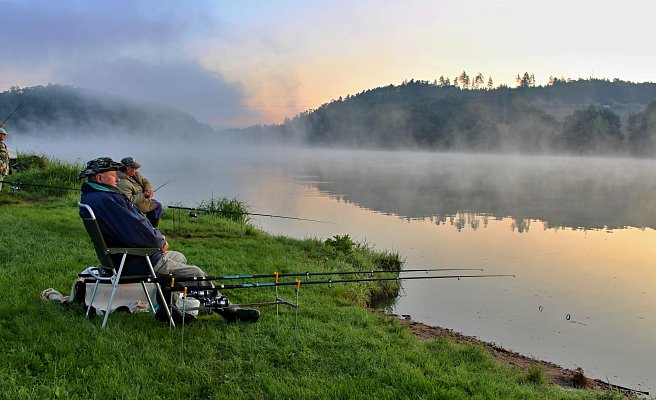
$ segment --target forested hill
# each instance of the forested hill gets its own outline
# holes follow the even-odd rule
[[[14,113],[6,124],[10,131],[24,135],[37,135],[47,137],[59,136],[68,134],[75,135],[83,133],[106,134],[132,136],[175,137],[214,133],[213,129],[206,125],[200,123],[190,115],[167,107],[145,104],[81,88],[51,84],[46,86],[38,86],[21,89],[14,87],[7,91],[0,93],[0,122]]]
[[[525,153],[562,152],[578,154],[614,154],[656,157],[656,84],[591,79],[574,81],[556,80],[544,88],[522,83],[519,88],[467,89],[449,84],[412,80],[401,84],[376,88],[325,103],[315,110],[305,111],[281,124],[231,130],[223,134],[247,138],[258,142],[273,140],[323,146],[440,151],[450,150]],[[21,89],[13,88],[0,94],[0,115],[3,119],[15,112],[5,126],[15,133],[51,137],[65,134],[98,133],[131,136],[174,137],[213,134],[212,128],[199,122],[189,115],[166,107],[146,104],[70,86],[48,85]]]
[[[531,153],[562,152],[581,154],[636,154],[656,157],[656,84],[591,79],[574,81],[556,81],[545,87],[522,86],[517,88],[501,87],[494,89],[463,89],[457,86],[417,81],[410,81],[364,91],[356,95],[331,101],[314,110],[303,112],[280,125],[251,127],[239,133],[246,138],[300,140],[313,145],[348,147],[370,147],[387,149],[454,150]]]

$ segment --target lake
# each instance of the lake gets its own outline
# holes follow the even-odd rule
[[[656,160],[645,160],[543,156],[528,157],[493,155],[301,149],[272,146],[239,146],[218,141],[149,143],[106,138],[94,141],[94,151],[88,141],[60,137],[52,142],[21,140],[19,151],[33,150],[78,163],[104,154],[119,159],[130,154],[142,164],[141,172],[157,186],[170,181],[155,194],[162,203],[192,207],[213,197],[237,197],[250,205],[255,212],[329,221],[322,223],[261,217],[252,219],[256,225],[272,233],[298,237],[326,238],[347,234],[378,249],[399,252],[406,261],[405,268],[483,268],[485,274],[515,274],[515,278],[404,281],[401,295],[389,311],[412,316],[414,320],[451,329],[569,368],[582,367],[588,376],[653,393],[656,383]]]

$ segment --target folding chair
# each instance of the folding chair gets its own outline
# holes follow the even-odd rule
[[[108,248],[105,242],[92,209],[89,205],[78,202],[81,211],[85,209],[89,216],[82,218],[85,228],[91,239],[100,264],[89,269],[90,277],[94,282],[94,286],[86,313],[86,317],[88,318],[98,287],[100,283],[110,283],[112,286],[102,326],[103,331],[107,323],[115,293],[119,284],[129,282],[134,283],[135,281],[140,282],[148,300],[152,312],[154,312],[154,306],[150,295],[146,287],[146,283],[154,283],[156,287],[157,292],[162,300],[161,305],[164,309],[169,319],[171,326],[175,326],[170,309],[164,300],[164,296],[161,287],[157,279],[151,262],[149,256],[161,250],[157,248]],[[144,256],[150,271],[150,275],[135,277],[122,277],[123,268],[128,255],[140,256]],[[114,254],[123,254],[118,270],[116,270],[110,256]]]

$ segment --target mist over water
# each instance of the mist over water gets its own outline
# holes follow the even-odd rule
[[[106,155],[118,160],[126,156],[133,156],[143,165],[141,172],[152,180],[170,181],[158,196],[172,202],[198,202],[214,196],[238,197],[247,202],[248,188],[268,181],[273,176],[293,180],[314,187],[324,195],[374,211],[409,219],[428,219],[438,224],[451,224],[460,229],[483,229],[490,218],[512,218],[519,230],[528,229],[531,220],[539,220],[542,228],[614,229],[627,227],[656,228],[656,159],[496,155],[348,150],[325,150],[267,145],[262,147],[251,144],[236,145],[220,138],[208,138],[201,141],[164,139],[160,141],[120,137],[65,137],[52,142],[23,137],[14,147],[20,151],[33,151],[69,161],[83,163],[93,158]]]
[[[342,153],[337,152],[331,157],[315,161],[306,169],[310,176],[306,180],[328,195],[334,195],[368,209],[412,219],[430,219],[438,223],[452,223],[455,216],[466,216],[472,229],[478,229],[490,218],[512,218],[521,226],[532,220],[541,220],[545,228],[576,228],[589,229],[635,227],[656,227],[656,207],[652,200],[656,192],[654,174],[656,163],[652,160],[585,158],[579,159],[563,157],[416,153],[363,153],[345,161]]]
[[[324,224],[256,217],[253,223],[274,234],[322,238],[345,234],[381,249],[397,251],[406,259],[406,268],[485,268],[485,273],[513,273],[518,278],[450,281],[407,281],[393,311],[420,321],[449,328],[569,367],[582,367],[588,375],[615,383],[654,392],[656,377],[653,369],[656,350],[656,271],[654,267],[656,234],[656,161],[647,159],[587,158],[369,151],[323,150],[294,147],[235,145],[218,138],[199,141],[165,139],[159,142],[127,138],[87,137],[31,142],[15,136],[13,144],[19,151],[32,150],[70,161],[84,162],[97,156],[134,157],[142,164],[141,172],[157,186],[170,181],[154,196],[165,204],[179,204],[192,207],[212,196],[237,197],[259,212],[330,221]]]

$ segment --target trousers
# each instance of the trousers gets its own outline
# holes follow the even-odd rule
[[[194,265],[188,265],[186,257],[182,253],[175,251],[166,251],[154,267],[154,270],[157,275],[179,277],[204,277],[208,275],[200,268]],[[209,281],[192,282],[194,286],[200,286],[210,288],[214,288],[213,282]]]

